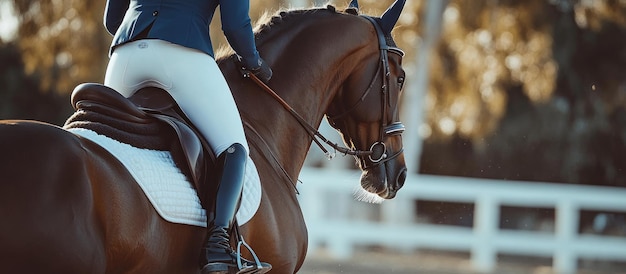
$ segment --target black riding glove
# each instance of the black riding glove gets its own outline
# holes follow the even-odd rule
[[[271,78],[273,74],[272,70],[271,69],[267,63],[261,58],[259,58],[258,65],[257,67],[243,67],[247,70],[248,70],[256,76],[262,81],[266,84],[268,84],[268,83]],[[240,61],[241,63],[241,58]]]
[[[260,66],[256,68],[250,69],[250,71],[262,81],[266,84],[268,84],[268,83],[271,78],[273,74],[272,70],[271,69],[267,63],[262,59],[260,59]]]

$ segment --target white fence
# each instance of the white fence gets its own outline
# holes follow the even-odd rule
[[[626,261],[626,238],[578,233],[580,210],[592,210],[626,212],[626,189],[531,182],[519,182],[452,177],[421,175],[409,176],[404,187],[395,199],[376,205],[357,203],[350,198],[358,183],[360,171],[305,168],[300,175],[300,201],[309,230],[310,252],[315,251],[323,243],[337,258],[348,258],[356,245],[375,245],[404,250],[423,248],[456,251],[470,251],[472,265],[475,271],[489,272],[495,269],[498,253],[548,257],[553,257],[553,270],[557,273],[576,273],[578,259],[588,259]],[[415,200],[474,203],[474,226],[469,228],[416,223]],[[555,232],[504,230],[499,228],[500,206],[553,208],[555,212]],[[368,209],[380,207],[380,215],[373,218],[364,216],[371,213]]]

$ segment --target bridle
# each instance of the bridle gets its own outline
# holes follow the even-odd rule
[[[378,76],[382,74],[382,85],[380,89],[381,101],[381,123],[379,131],[379,139],[370,146],[368,150],[353,149],[341,146],[336,143],[330,141],[321,134],[316,128],[312,126],[273,90],[257,77],[253,74],[246,70],[242,70],[243,76],[251,79],[276,100],[296,119],[312,138],[329,159],[334,158],[337,152],[347,155],[352,155],[359,159],[362,168],[367,169],[380,165],[397,157],[403,152],[403,148],[393,153],[389,156],[384,139],[389,136],[396,135],[400,135],[405,131],[405,126],[400,122],[395,122],[387,123],[387,114],[390,102],[389,97],[389,82],[390,74],[388,54],[390,52],[404,57],[404,52],[399,48],[388,45],[384,33],[376,20],[368,16],[362,16],[370,21],[374,26],[376,30],[379,43],[380,55],[379,64],[375,74],[367,88],[360,98],[354,105],[338,115],[327,115],[327,120],[332,124],[354,110],[369,95]],[[321,144],[323,142],[332,147],[336,151],[331,153]],[[368,164],[368,159],[371,164]]]
[[[336,122],[341,119],[354,110],[361,104],[370,93],[378,77],[382,71],[382,84],[380,90],[381,102],[381,122],[379,130],[379,139],[371,145],[368,151],[354,150],[357,152],[361,152],[360,155],[367,155],[367,158],[371,164],[369,164],[362,156],[358,158],[363,169],[374,167],[396,158],[403,152],[403,148],[393,153],[389,156],[384,139],[389,136],[400,135],[404,132],[405,127],[400,121],[388,123],[388,109],[391,103],[389,99],[390,95],[389,89],[390,83],[390,73],[388,55],[389,52],[404,57],[404,52],[396,47],[389,46],[386,40],[386,36],[374,18],[367,16],[362,16],[370,21],[375,28],[377,33],[377,37],[379,41],[380,57],[376,72],[367,88],[356,103],[346,110],[339,114],[331,115],[327,114],[327,119],[331,125],[335,126]],[[358,156],[360,154],[352,154]]]

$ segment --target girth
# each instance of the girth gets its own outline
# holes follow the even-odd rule
[[[85,83],[76,87],[73,92],[71,98],[72,105],[76,111],[65,123],[64,128],[81,128],[88,129],[135,147],[149,149],[170,151],[183,172],[189,176],[198,191],[204,190],[204,182],[208,173],[208,169],[214,167],[215,157],[208,144],[182,113],[172,97],[164,90],[152,87],[141,89],[128,99],[112,89],[103,85],[92,83]]]

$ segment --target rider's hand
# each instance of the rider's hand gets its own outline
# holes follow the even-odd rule
[[[262,59],[260,59],[259,64],[260,64],[258,67],[249,69],[250,71],[262,81],[266,84],[268,83],[271,78],[273,74],[272,70],[271,69],[267,63]]]
[[[260,57],[257,63],[257,66],[251,66],[249,67],[245,66],[243,60],[238,55],[238,60],[242,65],[245,69],[249,71],[259,78],[262,81],[266,84],[268,84],[268,83],[271,78],[273,74],[272,70],[271,69],[267,63],[261,58]]]

